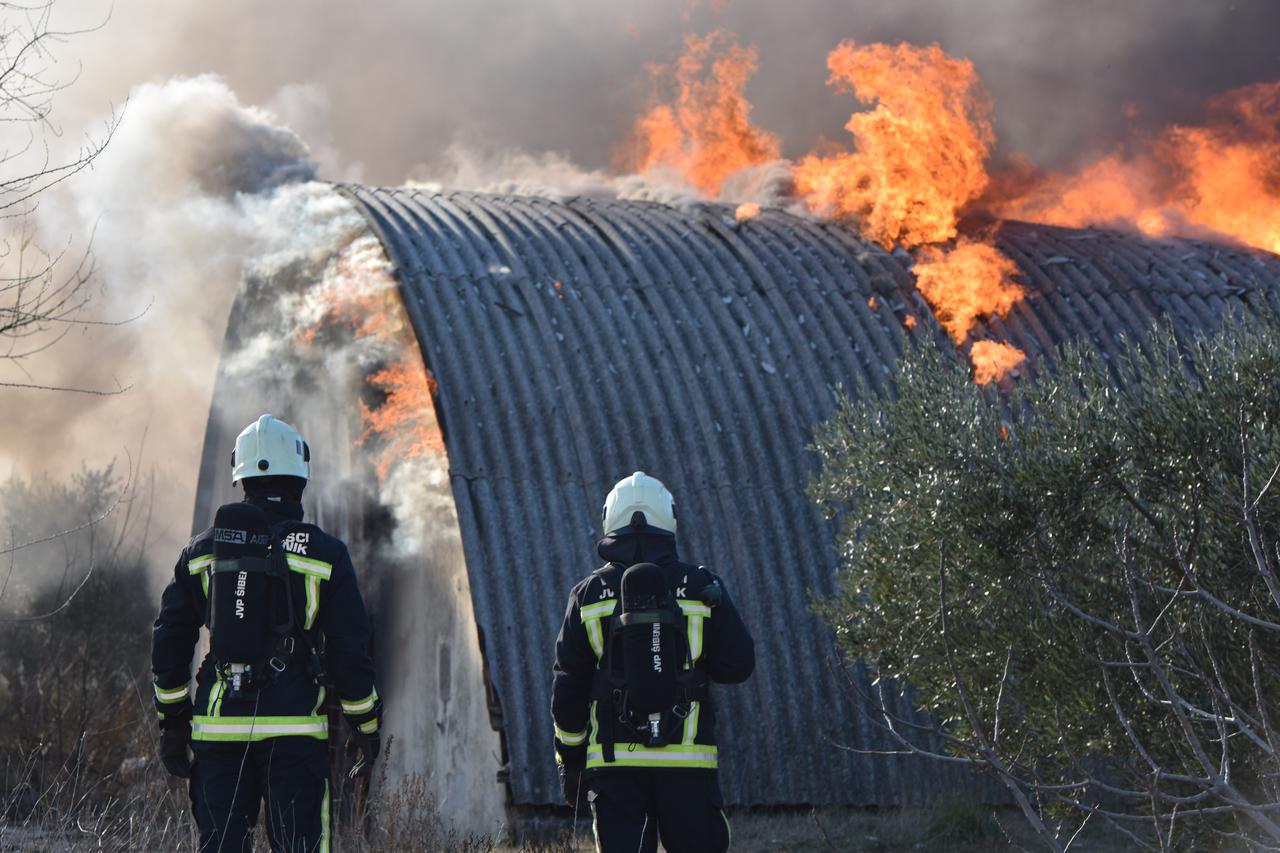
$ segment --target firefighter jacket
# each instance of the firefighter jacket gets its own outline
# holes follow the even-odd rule
[[[727,684],[743,682],[752,674],[755,661],[753,640],[718,577],[705,568],[678,560],[674,535],[652,526],[627,527],[606,537],[598,545],[598,555],[608,563],[573,587],[556,645],[552,705],[557,760],[569,767],[586,767],[589,772],[613,768],[640,767],[717,768],[715,710],[709,694],[700,701],[691,702],[675,743],[651,748],[627,739],[615,740],[614,750],[603,748],[601,740],[621,733],[607,725],[608,700],[602,701],[592,686],[603,660],[612,616],[620,609],[621,575],[631,565],[650,561],[663,569],[686,624],[689,659],[712,682]],[[710,585],[721,585],[720,601],[711,607],[698,596]],[[605,760],[612,751],[613,762]]]
[[[257,741],[280,736],[300,736],[327,739],[326,685],[318,678],[317,663],[322,659],[329,683],[336,686],[342,709],[352,727],[368,735],[378,732],[381,704],[374,683],[374,666],[369,653],[370,625],[345,543],[311,524],[300,523],[304,514],[299,503],[256,498],[252,502],[264,508],[272,522],[297,521],[283,541],[288,563],[288,589],[293,599],[295,619],[305,637],[293,637],[292,653],[283,657],[283,671],[270,673],[254,700],[231,698],[228,683],[209,654],[197,671],[194,698],[189,687],[191,664],[202,625],[208,626],[207,604],[213,553],[213,528],[199,534],[183,549],[162,598],[153,633],[152,655],[155,701],[162,728],[191,722],[195,741]],[[309,649],[319,652],[314,662]]]

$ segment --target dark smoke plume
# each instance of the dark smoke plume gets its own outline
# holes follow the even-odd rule
[[[52,56],[76,82],[54,100],[61,144],[77,146],[82,133],[133,93],[118,137],[94,173],[46,199],[38,216],[43,237],[52,244],[96,232],[98,315],[112,320],[152,304],[144,320],[123,329],[90,329],[38,361],[39,376],[83,384],[135,384],[125,399],[34,398],[6,405],[0,460],[19,473],[72,470],[116,457],[149,427],[147,456],[178,495],[189,495],[228,306],[245,268],[288,264],[297,253],[332,251],[356,238],[362,225],[308,177],[394,184],[410,179],[476,187],[536,188],[674,198],[663,188],[629,186],[607,170],[653,89],[645,66],[675,59],[684,35],[723,27],[759,49],[759,71],[747,86],[757,125],[782,137],[784,156],[798,157],[826,138],[843,141],[851,99],[826,87],[825,55],[841,40],[934,42],[973,61],[994,96],[1002,152],[1022,151],[1043,166],[1064,166],[1111,149],[1133,124],[1152,127],[1194,116],[1205,96],[1237,85],[1280,77],[1280,6],[1272,0],[1209,3],[1202,0],[968,0],[905,0],[649,2],[399,0],[374,4],[316,0],[266,3],[244,0],[198,5],[57,0],[54,21],[64,29],[109,20],[99,30],[73,38]],[[190,511],[175,511],[168,540],[181,540]],[[752,180],[770,187],[774,170],[765,167]],[[219,74],[165,83],[178,75]]]
[[[782,136],[787,157],[801,156],[823,136],[842,140],[850,102],[825,87],[825,56],[840,40],[938,42],[951,54],[971,58],[992,91],[1003,148],[1022,152],[1049,168],[1111,149],[1126,128],[1126,106],[1136,107],[1137,122],[1154,126],[1191,117],[1206,96],[1247,82],[1280,78],[1280,5],[1271,0],[1125,0],[965,0],[802,0],[792,3],[746,0],[719,3],[626,1],[602,3],[433,0],[355,4],[330,0],[278,3],[231,0],[204,5],[117,3],[111,22],[79,49],[89,73],[75,88],[75,98],[100,113],[104,99],[119,102],[136,83],[179,74],[220,73],[246,103],[269,104],[317,151],[323,176],[397,184],[407,177],[434,178],[430,167],[457,141],[491,151],[562,152],[584,170],[606,168],[650,90],[644,66],[676,57],[683,34],[724,27],[760,49],[760,70],[748,88],[758,125]],[[101,13],[101,0],[76,0],[86,19]]]

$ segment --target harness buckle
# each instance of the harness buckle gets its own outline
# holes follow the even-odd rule
[[[278,674],[283,673],[287,667],[287,663],[278,656],[273,656],[268,662],[269,665],[274,672]]]
[[[687,704],[677,704],[671,709],[673,715],[682,720],[688,717],[688,716],[691,711],[691,705]]]
[[[619,722],[630,725],[629,713],[626,707],[624,690],[616,688],[611,691],[611,703],[614,714]]]

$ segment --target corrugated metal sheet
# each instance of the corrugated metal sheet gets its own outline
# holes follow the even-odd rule
[[[879,393],[908,336],[903,318],[918,317],[916,335],[949,345],[912,287],[907,258],[862,242],[847,228],[770,211],[739,224],[723,205],[676,207],[648,203],[346,187],[383,241],[398,271],[405,302],[439,391],[437,400],[488,668],[502,706],[513,800],[522,805],[558,800],[549,729],[549,672],[554,639],[570,586],[594,567],[599,506],[614,480],[639,467],[668,482],[680,504],[682,553],[724,575],[758,641],[758,672],[746,685],[720,691],[724,792],[731,803],[893,804],[959,783],[954,769],[920,761],[855,754],[836,745],[873,748],[888,744],[855,712],[829,668],[830,634],[810,613],[810,597],[831,591],[838,561],[832,533],[803,491],[816,463],[807,448],[815,426],[833,413],[836,387],[855,381]],[[1280,259],[1186,241],[1150,242],[1115,234],[1007,224],[999,230],[998,245],[1018,262],[1030,294],[1007,319],[977,330],[975,336],[1006,340],[1035,355],[1069,338],[1089,338],[1107,351],[1163,314],[1188,327],[1211,327],[1232,307],[1276,306]]]

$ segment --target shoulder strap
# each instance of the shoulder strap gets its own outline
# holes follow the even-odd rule
[[[309,665],[317,681],[323,681],[324,675],[321,660],[318,652],[300,621],[295,604],[288,563],[288,556],[283,545],[284,539],[301,523],[287,520],[271,526],[271,542],[269,558],[271,565],[271,575],[280,579],[280,586],[287,603],[287,620],[273,626],[273,632],[277,638],[278,651],[284,651],[291,645],[290,639],[296,637],[306,649]]]

